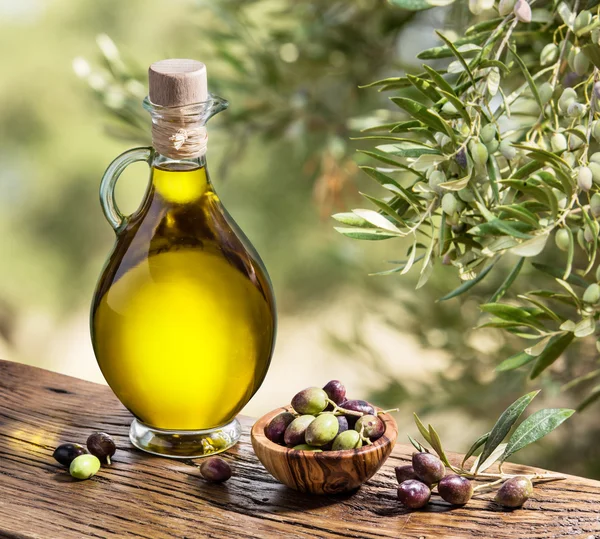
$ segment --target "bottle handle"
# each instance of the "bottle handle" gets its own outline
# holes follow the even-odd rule
[[[114,193],[116,183],[120,176],[127,166],[135,162],[144,161],[150,164],[153,153],[153,147],[139,147],[124,152],[113,161],[106,170],[101,181],[100,190],[100,201],[103,212],[106,218],[116,232],[120,230],[127,221],[127,217],[123,215],[116,204]]]

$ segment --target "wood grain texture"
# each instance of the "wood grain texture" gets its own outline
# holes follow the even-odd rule
[[[485,495],[460,508],[453,508],[436,497],[424,511],[408,512],[397,503],[394,466],[408,463],[413,449],[398,443],[383,468],[354,495],[328,496],[307,496],[283,486],[266,472],[253,453],[248,436],[252,420],[241,417],[245,432],[241,442],[225,455],[235,471],[228,483],[213,486],[201,480],[195,463],[148,456],[132,448],[127,437],[131,417],[107,387],[18,364],[0,361],[0,538],[20,539],[125,538],[169,539],[178,538],[354,538],[447,539],[470,538],[503,539],[525,538],[600,537],[600,482],[575,477],[538,487],[524,509],[507,512],[490,502],[492,495]],[[115,437],[118,447],[113,464],[88,481],[76,482],[51,457],[54,447],[64,441],[84,442],[90,432],[103,430]],[[530,473],[531,469],[511,464],[506,471]],[[450,455],[450,459],[459,462],[460,455]]]
[[[265,427],[278,414],[291,409],[279,407],[257,420],[251,430],[251,441],[255,454],[268,471],[283,484],[298,491],[321,495],[326,494],[339,494],[354,491],[377,472],[391,453],[398,436],[398,429],[395,421],[389,413],[380,416],[386,427],[384,435],[371,445],[364,446],[359,449],[344,451],[330,451],[319,453],[304,451],[296,451],[273,443],[264,434]]]

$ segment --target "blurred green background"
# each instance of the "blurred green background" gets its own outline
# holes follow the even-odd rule
[[[416,14],[405,12],[382,0],[216,0],[208,3],[191,0],[103,0],[0,0],[0,143],[0,357],[102,382],[89,340],[88,313],[94,286],[115,238],[97,203],[100,177],[111,160],[127,148],[149,142],[146,113],[141,108],[147,65],[166,57],[192,57],[207,62],[210,89],[231,101],[231,108],[210,122],[209,164],[213,181],[226,207],[257,248],[271,274],[278,302],[280,326],[275,355],[265,384],[244,411],[257,416],[287,401],[299,389],[338,377],[355,397],[367,397],[386,407],[398,406],[399,432],[413,434],[412,411],[434,424],[449,448],[464,452],[473,440],[488,429],[506,405],[531,387],[519,372],[497,376],[493,367],[520,348],[496,330],[472,330],[479,320],[478,301],[468,298],[438,304],[434,301],[456,285],[454,274],[441,267],[423,290],[414,291],[415,279],[409,276],[371,277],[367,274],[388,268],[386,261],[403,258],[407,245],[359,243],[337,235],[330,214],[370,204],[358,194],[375,188],[356,166],[364,161],[355,151],[370,145],[350,140],[363,128],[386,120],[390,114],[387,96],[359,86],[387,76],[418,69],[417,51],[437,44],[433,28],[461,31],[464,3]],[[593,407],[515,459],[576,474],[600,477],[594,446],[600,435]],[[123,211],[132,212],[140,203],[147,179],[145,165],[134,165],[122,176],[116,193]],[[548,377],[540,382],[545,391],[534,407],[572,405]],[[486,297],[499,283],[491,280],[474,293]]]

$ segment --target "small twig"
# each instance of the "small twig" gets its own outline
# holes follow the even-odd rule
[[[483,489],[493,488],[496,485],[505,481],[505,480],[501,478],[489,483],[485,483],[477,486],[473,488],[473,491],[476,492]]]

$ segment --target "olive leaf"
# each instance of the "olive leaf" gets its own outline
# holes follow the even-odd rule
[[[431,445],[431,438],[429,430],[426,428],[416,413],[413,413],[415,423],[419,431],[425,440]]]
[[[519,398],[504,411],[497,421],[493,428],[481,454],[474,473],[479,470],[479,462],[484,463],[492,454],[502,442],[508,433],[519,418],[525,409],[531,402],[539,392],[539,390],[527,394]]]
[[[449,468],[454,469],[452,465],[449,461],[446,455],[442,446],[441,440],[437,432],[432,425],[429,425],[430,444],[444,464]]]
[[[416,119],[422,122],[435,130],[435,131],[446,132],[450,138],[454,138],[455,136],[453,129],[439,116],[426,107],[415,101],[404,97],[394,97],[390,100],[404,110]]]
[[[411,437],[411,436],[407,434],[409,440],[414,447],[420,452],[430,452],[425,447],[416,440]]]
[[[506,443],[502,443],[497,446],[487,458],[483,459],[482,458],[483,453],[478,456],[475,462],[474,462],[470,471],[471,473],[476,474],[480,472],[483,472],[491,467],[495,463],[500,459],[505,450],[507,445]]]
[[[512,322],[523,323],[535,326],[540,325],[540,324],[530,312],[522,308],[502,303],[489,303],[480,305],[480,309],[485,312],[492,314],[497,317]]]
[[[398,234],[387,231],[374,228],[352,228],[334,227],[335,230],[343,235],[353,239],[368,240],[383,240],[393,238],[397,238]]]
[[[487,432],[476,440],[472,445],[465,455],[462,462],[461,467],[465,467],[464,466],[466,462],[477,450],[486,443],[489,437],[490,433],[491,432]]]
[[[440,32],[436,30],[436,33],[446,44],[452,53],[462,65],[467,73],[472,83],[476,82],[470,69],[465,59],[452,42]]]
[[[425,0],[387,0],[391,3],[403,9],[411,11],[420,11],[430,9],[435,6],[434,5]]]
[[[464,293],[469,290],[478,283],[485,278],[487,274],[491,271],[495,263],[493,262],[483,270],[473,279],[465,282],[457,288],[451,292],[438,299],[437,301],[440,302],[448,300],[458,296]]]
[[[535,360],[535,356],[528,354],[525,352],[520,352],[505,360],[496,367],[496,370],[499,372],[514,370]]]
[[[540,98],[540,96],[534,81],[530,73],[525,64],[521,58],[517,53],[515,47],[509,47],[509,51],[510,50],[519,67],[523,73],[524,76],[537,103],[542,111],[544,110],[544,106]]]
[[[439,86],[438,90],[442,90],[447,93],[456,96],[455,92],[453,88],[444,78],[441,74],[429,66],[424,64],[423,67],[429,75],[434,82]]]
[[[560,268],[541,263],[533,262],[532,265],[536,269],[556,278],[562,278],[564,275],[564,270],[560,269]],[[573,285],[582,287],[587,288],[589,283],[577,275],[571,274],[568,278],[564,279],[568,283]]]
[[[343,212],[332,215],[332,218],[341,223],[351,226],[362,227],[368,227],[368,222],[364,219],[352,212]]]
[[[555,429],[567,419],[572,416],[575,410],[569,409],[543,409],[534,413],[522,422],[513,433],[501,458],[501,463],[510,456],[526,446],[537,441],[548,434]]]
[[[401,234],[401,230],[388,220],[388,218],[377,212],[372,210],[366,209],[354,209],[353,212],[359,217],[365,220],[372,225],[381,229],[396,233]]]
[[[441,153],[438,149],[430,147],[425,144],[414,141],[405,141],[400,143],[381,145],[376,148],[382,152],[403,157],[419,157],[426,154],[440,155]]]
[[[531,380],[537,378],[542,372],[556,361],[575,337],[574,333],[570,332],[566,332],[561,335],[553,337],[543,351],[538,355],[530,375]]]
[[[501,299],[506,292],[515,281],[523,266],[525,258],[521,257],[503,282],[493,295],[491,297],[488,303],[494,303]]]

